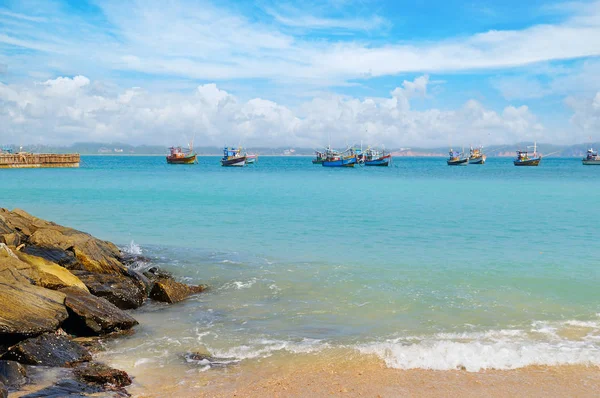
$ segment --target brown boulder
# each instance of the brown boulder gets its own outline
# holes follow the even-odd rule
[[[112,368],[100,363],[91,363],[87,366],[77,368],[74,372],[76,378],[80,381],[89,384],[104,386],[124,387],[130,385],[132,381],[128,374],[124,371]]]
[[[8,352],[3,355],[1,359],[10,360],[14,360],[23,364],[56,367],[70,367],[78,363],[91,360],[91,356],[88,350],[63,335],[59,335],[52,333],[46,333],[37,337],[24,340],[9,348]]]
[[[63,227],[58,226],[50,228],[44,228],[36,230],[29,238],[29,244],[43,248],[59,249],[72,252],[77,260],[77,265],[72,268],[98,273],[103,273],[120,274],[126,269],[119,260],[120,253],[117,247],[111,243],[99,240],[86,233]]]
[[[78,271],[74,270],[73,273],[86,285],[88,289],[93,295],[104,298],[121,309],[134,309],[140,307],[144,302],[146,298],[145,288],[142,284],[131,278],[126,277],[122,275],[108,274],[97,274],[85,271]]]
[[[7,282],[0,279],[0,341],[4,342],[19,340],[23,338],[38,335],[42,333],[56,330],[59,326],[68,316],[67,311],[64,305],[65,295],[59,292],[23,283],[12,281]]]
[[[129,329],[138,324],[135,319],[104,298],[94,296],[86,291],[73,287],[70,287],[59,290],[66,295],[65,304],[69,313],[68,319],[64,322],[62,327],[68,332],[80,336],[90,336],[110,333],[115,331]]]
[[[201,292],[207,287],[203,286],[191,286],[177,282],[171,278],[166,277],[162,277],[157,279],[150,293],[150,298],[158,301],[170,303],[175,303],[183,300],[189,296],[189,295]]]
[[[21,261],[33,267],[35,271],[31,275],[34,284],[40,286],[55,290],[67,287],[73,286],[81,289],[87,291],[87,286],[67,269],[47,260],[43,258],[16,251],[15,254]]]

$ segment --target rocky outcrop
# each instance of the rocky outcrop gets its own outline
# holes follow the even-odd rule
[[[120,250],[113,244],[96,238],[86,233],[74,229],[61,226],[32,216],[21,210],[9,211],[5,209],[0,209],[0,233],[4,240],[11,239],[8,234],[17,234],[20,243],[25,243],[24,251],[29,254],[42,257],[71,269],[78,269],[98,273],[123,274],[125,267],[120,261]]]
[[[67,311],[64,305],[65,295],[59,292],[16,281],[7,282],[0,279],[0,342],[9,343],[31,336],[35,336],[45,332],[55,331],[68,315]]]
[[[8,398],[8,390],[6,386],[1,382],[0,383],[0,398]]]
[[[108,385],[116,387],[124,387],[130,385],[132,381],[128,374],[124,371],[112,368],[100,363],[91,363],[87,366],[78,368],[73,372],[78,380],[85,383],[103,386],[107,386]]]
[[[93,295],[104,298],[121,309],[134,309],[140,307],[144,302],[147,296],[145,292],[145,287],[140,283],[131,278],[128,278],[122,275],[110,274],[97,274],[86,271],[72,271],[86,286]]]
[[[0,360],[0,383],[3,383],[6,387],[10,388],[15,389],[19,388],[27,382],[27,373],[24,366],[19,363],[14,361]]]
[[[150,298],[158,301],[170,303],[175,303],[183,300],[192,294],[199,293],[205,290],[206,286],[191,286],[177,282],[171,278],[165,277],[160,277],[155,282],[150,293]]]
[[[88,395],[97,396],[96,394],[102,392],[103,388],[99,386],[91,385],[79,382],[75,380],[68,379],[64,379],[51,386],[45,388],[41,390],[22,396],[22,398],[60,398],[69,397],[78,398],[88,396]]]
[[[40,257],[33,256],[28,254],[17,251],[14,251],[15,254],[19,260],[31,266],[33,271],[30,273],[33,283],[39,286],[45,287],[49,289],[56,290],[67,287],[77,287],[86,291],[88,290],[84,283],[78,278],[65,268],[57,264]]]
[[[39,336],[22,341],[9,348],[8,352],[3,355],[1,359],[18,361],[23,364],[56,367],[70,367],[78,363],[92,360],[89,351],[65,336],[52,333],[47,333]]]
[[[121,330],[129,329],[139,323],[135,319],[104,298],[94,296],[86,291],[73,287],[70,287],[59,290],[66,295],[65,304],[69,313],[69,317],[63,324],[63,328],[68,332],[80,336],[88,336],[105,334]]]

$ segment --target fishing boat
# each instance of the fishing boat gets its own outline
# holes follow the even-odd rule
[[[235,166],[242,167],[246,165],[246,156],[241,154],[241,148],[236,149],[227,147],[225,147],[223,157],[221,160],[221,165],[227,167]]]
[[[598,151],[597,151],[592,148],[591,148],[587,150],[587,152],[586,157],[582,159],[583,166],[584,165],[600,165],[600,156],[598,155]]]
[[[534,143],[533,148],[533,152],[530,156],[530,152],[527,150],[521,151],[523,150],[516,150],[517,156],[513,162],[515,166],[538,166],[541,160],[542,156],[537,153],[537,147],[535,141]],[[531,146],[526,147],[531,149]]]
[[[258,155],[256,154],[250,154],[246,153],[246,163],[247,165],[254,164],[258,159]]]
[[[358,161],[357,155],[353,151],[341,153],[332,149],[328,148],[326,152],[326,158],[321,164],[325,167],[353,167]]]
[[[170,154],[166,156],[166,160],[168,164],[193,164],[197,163],[197,154],[193,150],[193,142],[190,142],[188,150],[183,150],[181,146],[175,147],[169,147]]]
[[[469,164],[477,164],[484,165],[486,160],[486,156],[483,152],[483,147],[481,146],[477,148],[470,147],[469,162]]]
[[[313,165],[314,164],[322,164],[327,158],[327,154],[326,152],[316,151],[315,152],[316,157],[312,160]]]
[[[469,158],[465,156],[463,152],[458,153],[460,152],[454,151],[451,147],[449,153],[449,157],[447,160],[447,165],[452,166],[465,166],[469,164]]]
[[[386,154],[385,151],[381,151],[372,148],[368,148],[365,152],[363,158],[365,166],[381,166],[385,167],[390,165],[392,157],[390,153]]]

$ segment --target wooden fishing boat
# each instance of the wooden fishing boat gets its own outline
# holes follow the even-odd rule
[[[221,161],[221,165],[225,167],[242,167],[246,165],[246,156],[241,154],[241,148],[237,149],[226,147],[224,149],[224,155]]]
[[[534,143],[533,148],[533,152],[530,156],[530,152],[527,150],[521,151],[523,150],[517,150],[517,156],[513,162],[515,166],[538,166],[543,156],[537,154],[537,147],[535,141]],[[530,146],[526,147],[530,149]]]
[[[587,150],[587,152],[586,157],[582,159],[583,166],[584,165],[600,165],[600,156],[599,156],[597,151],[593,150],[593,148],[591,148]]]
[[[182,147],[169,147],[170,154],[166,156],[166,160],[168,164],[193,164],[197,163],[197,154],[193,150],[193,143],[189,143],[189,150],[183,150]]]
[[[449,153],[449,157],[447,160],[447,165],[452,166],[465,166],[469,164],[469,158],[467,157],[461,152],[460,153],[452,150],[452,148],[451,147]]]
[[[322,166],[327,167],[354,167],[355,164],[357,164],[358,160],[356,155],[345,156],[341,156],[335,157],[330,157],[326,159],[326,160],[322,162]]]
[[[391,162],[392,157],[390,153],[386,154],[385,151],[380,151],[376,149],[368,148],[365,152],[363,156],[364,166],[372,166],[387,167]]]
[[[471,147],[470,150],[469,160],[469,164],[477,164],[484,165],[486,160],[486,156],[483,152],[483,147],[480,146],[479,148],[475,148]]]

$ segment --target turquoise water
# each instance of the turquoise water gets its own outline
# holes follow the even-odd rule
[[[22,208],[40,217],[80,229],[144,254],[186,280],[211,284],[211,292],[170,308],[152,305],[137,311],[147,322],[129,342],[132,351],[142,359],[150,341],[170,352],[201,345],[214,354],[244,358],[262,357],[281,350],[295,352],[342,346],[383,356],[389,366],[445,369],[464,366],[471,370],[490,367],[509,368],[535,363],[600,363],[600,279],[596,225],[600,217],[599,168],[582,166],[580,159],[544,159],[538,168],[516,168],[509,159],[491,158],[485,166],[448,167],[442,158],[396,158],[391,168],[326,169],[300,157],[262,157],[254,167],[221,168],[216,157],[202,157],[196,166],[168,166],[162,157],[114,157],[88,156],[79,169],[1,170],[3,208]],[[152,323],[154,311],[168,311],[173,324]],[[161,361],[176,360],[167,355]]]

